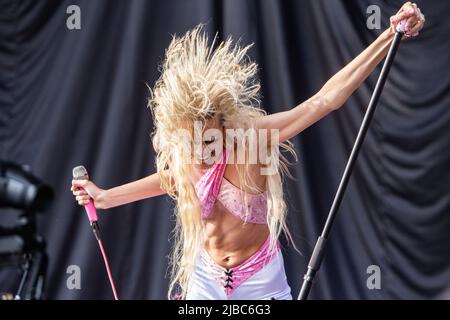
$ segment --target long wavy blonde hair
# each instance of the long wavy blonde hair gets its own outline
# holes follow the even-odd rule
[[[219,43],[216,36],[210,46],[202,25],[199,25],[181,37],[174,36],[165,54],[165,58],[161,68],[161,75],[150,94],[149,105],[154,121],[154,140],[158,144],[156,162],[157,170],[161,179],[161,186],[176,203],[175,211],[176,223],[173,233],[173,247],[170,258],[171,279],[168,294],[170,300],[176,290],[181,297],[186,297],[189,281],[195,266],[195,260],[203,238],[203,227],[200,204],[191,179],[193,172],[191,153],[192,143],[187,139],[181,139],[177,133],[180,128],[194,133],[194,120],[203,122],[219,114],[224,128],[231,129],[245,129],[254,128],[254,120],[267,114],[260,107],[260,84],[256,77],[257,65],[248,58],[247,52],[251,45],[241,47],[238,42],[234,45],[231,37]],[[270,233],[270,248],[273,248],[282,230],[292,242],[285,220],[286,212],[286,205],[283,197],[282,180],[285,174],[291,177],[287,168],[288,160],[279,149],[287,150],[298,159],[290,141],[278,145],[270,154],[270,163],[277,166],[276,173],[266,177],[266,187],[268,198],[267,222]],[[248,172],[249,147],[245,149],[246,166],[239,173],[240,185],[252,189]],[[248,139],[242,139],[242,145],[248,145]]]

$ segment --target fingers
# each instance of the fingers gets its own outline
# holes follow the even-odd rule
[[[405,36],[407,37],[416,36],[421,29],[422,29],[425,22],[425,18],[420,9],[415,3],[407,2],[401,8],[396,15],[390,18],[391,25],[395,28],[397,28],[397,25],[401,22],[405,23],[404,27],[405,31]]]
[[[83,179],[76,180],[78,179],[73,179],[72,182],[72,186],[79,187],[80,187],[84,188],[89,182],[89,180]]]
[[[81,206],[85,206],[88,205],[89,201],[90,200],[78,200],[78,204]]]
[[[76,201],[89,201],[90,199],[89,195],[78,195],[80,196],[76,196]]]
[[[412,4],[415,10],[415,15],[412,17],[408,18],[406,28],[407,26],[408,34],[412,36],[413,36],[417,35],[419,31],[423,28],[425,18],[416,4]]]
[[[392,21],[395,23],[399,23],[400,21],[405,20],[412,16],[416,14],[417,5],[413,3],[409,2],[406,2],[394,16]]]
[[[409,30],[408,34],[410,34],[412,36],[417,35],[419,31],[423,28],[423,22],[419,21]]]
[[[414,16],[416,15],[412,16],[407,19],[406,20],[406,29],[407,31],[411,30],[412,27],[416,24],[417,20],[416,16]]]
[[[75,197],[75,198],[79,205],[84,206],[88,204],[90,200],[90,197],[84,188],[88,185],[89,181],[90,180],[74,180],[76,179],[72,180],[72,185],[70,189]]]
[[[393,23],[395,25],[399,23],[400,21],[405,20],[415,15],[415,11],[412,7],[397,14],[391,18],[391,23]]]
[[[414,6],[414,3],[410,2],[409,0],[408,2],[404,3],[401,8],[400,10],[402,11],[406,11],[410,9]]]
[[[72,191],[73,195],[75,196],[88,195],[88,193],[83,189],[79,189],[81,190],[76,190]]]
[[[414,13],[410,17],[406,19],[406,26],[407,30],[409,30],[418,22],[419,18],[419,14],[417,6],[414,2],[412,5],[413,11]]]
[[[76,201],[77,201],[79,205],[84,206],[88,204],[90,200],[90,197],[87,195],[79,195],[81,196],[76,196]]]
[[[414,35],[418,33],[423,27],[425,23],[425,18],[423,14],[421,12],[419,8],[417,8],[417,15],[418,19],[415,23],[410,29],[409,33],[412,35]]]

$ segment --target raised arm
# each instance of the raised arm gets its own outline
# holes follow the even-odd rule
[[[390,28],[386,30],[368,47],[342,69],[326,82],[324,86],[312,97],[290,110],[269,115],[257,119],[256,124],[256,128],[265,129],[279,129],[279,141],[282,142],[293,137],[331,112],[340,108],[352,94],[371,73],[380,62],[387,54],[391,42],[395,32],[395,28],[400,21],[407,20],[407,35],[415,35],[422,29],[425,19],[419,8],[414,4],[407,2],[402,7],[396,15],[390,18],[391,24]]]
[[[89,198],[93,199],[96,209],[106,209],[130,203],[136,201],[164,194],[167,192],[160,188],[160,178],[158,173],[154,173],[141,179],[125,184],[109,189],[102,189],[97,187],[92,181],[86,180],[72,180],[72,185],[71,189],[77,200],[80,205],[86,205],[89,199]]]

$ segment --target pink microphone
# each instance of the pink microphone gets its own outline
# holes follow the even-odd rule
[[[73,179],[76,180],[89,180],[89,177],[86,169],[84,166],[80,165],[81,166],[74,167],[73,170]],[[91,224],[96,221],[98,220],[96,209],[91,199],[88,204],[84,206],[85,209],[89,220]]]
[[[106,269],[111,286],[115,300],[118,300],[118,296],[117,291],[112,275],[109,265],[106,253],[103,246],[100,235],[100,230],[98,222],[98,219],[95,206],[91,199],[90,199],[87,205],[84,206],[91,226],[94,234],[98,242],[104,261]],[[86,168],[81,165],[73,168],[73,180],[89,180],[89,177]]]

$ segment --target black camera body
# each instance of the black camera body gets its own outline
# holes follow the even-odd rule
[[[43,299],[45,278],[48,262],[48,257],[46,251],[46,244],[44,238],[37,233],[36,226],[36,219],[37,213],[43,212],[48,209],[53,199],[53,191],[51,187],[43,183],[31,173],[30,167],[0,160],[0,223],[1,221],[1,209],[15,209],[19,213],[10,226],[0,224],[0,270],[13,267],[13,274],[20,274],[17,287],[14,293],[10,292],[2,293],[0,299],[33,300]],[[17,282],[14,276],[13,281]]]

